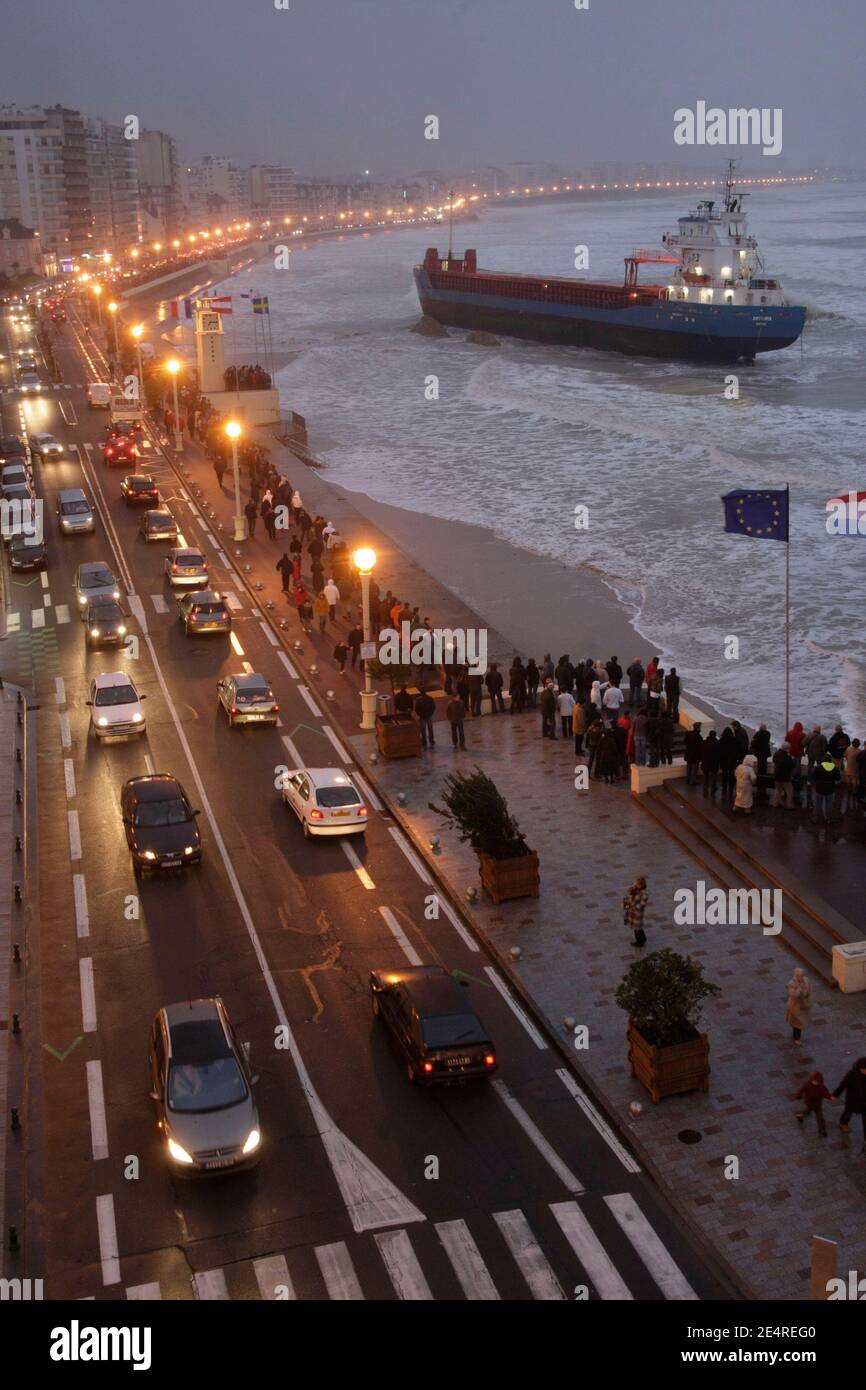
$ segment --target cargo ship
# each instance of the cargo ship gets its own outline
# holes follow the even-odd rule
[[[806,308],[787,303],[780,280],[766,272],[756,239],[750,234],[743,204],[746,194],[735,190],[733,164],[728,168],[723,205],[705,199],[678,221],[678,231],[663,235],[660,250],[635,250],[626,258],[623,284],[479,270],[475,250],[467,250],[462,257],[440,256],[436,247],[427,249],[423,263],[413,270],[423,313],[444,325],[558,344],[609,350],[627,354],[721,362],[753,362],[757,354],[779,350],[796,342],[805,326]],[[672,266],[663,283],[640,283],[639,266],[650,263]]]

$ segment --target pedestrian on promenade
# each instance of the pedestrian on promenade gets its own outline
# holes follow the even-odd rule
[[[226,469],[226,461],[220,454],[214,459],[213,466],[219,487],[223,491],[223,480]]]
[[[827,1137],[827,1131],[825,1119],[823,1112],[823,1100],[833,1102],[834,1098],[824,1083],[823,1072],[815,1071],[799,1089],[794,1098],[803,1101],[803,1109],[797,1112],[796,1117],[800,1124],[812,1113],[816,1114],[818,1132],[821,1137]]]
[[[275,568],[281,575],[282,592],[289,593],[289,582],[292,576],[293,570],[293,564],[288,555],[284,552],[282,556],[275,566]]]
[[[250,498],[245,507],[244,512],[247,520],[249,537],[254,538],[256,523],[258,516],[258,510],[255,502]]]
[[[650,709],[647,716],[646,737],[648,764],[651,768],[659,766],[661,751],[661,739],[660,718],[657,712]]]
[[[682,684],[675,667],[672,667],[664,679],[664,689],[667,708],[674,723],[678,723],[679,706]]]
[[[491,701],[491,713],[504,712],[504,701],[502,693],[504,681],[496,663],[491,663],[485,677],[485,682]]]
[[[304,590],[304,598],[297,604],[299,620],[305,634],[310,635],[312,631],[313,613],[313,606],[309,599],[309,597]]]
[[[355,670],[360,658],[360,650],[363,639],[363,630],[359,623],[356,622],[348,633],[347,642],[351,655],[351,669]],[[361,662],[361,667],[363,670],[363,662]]]
[[[293,536],[289,544],[289,553],[292,557],[296,557],[300,560],[303,548],[302,543],[297,536]]]
[[[297,517],[297,526],[300,531],[302,540],[306,543],[311,530],[312,521],[307,511],[302,508]]]
[[[770,808],[777,809],[784,800],[785,808],[793,808],[794,802],[794,791],[792,779],[795,764],[786,741],[773,755],[774,790]]]
[[[800,1046],[803,1029],[807,1026],[812,1003],[810,983],[803,969],[796,967],[787,987],[787,1002],[785,1021],[792,1027],[792,1040],[794,1046]]]
[[[320,633],[324,633],[329,613],[329,606],[328,601],[323,591],[319,591],[316,595],[313,604],[313,609],[318,621]]]
[[[480,671],[473,671],[468,677],[470,710],[473,717],[480,717],[484,686],[484,678]]]
[[[855,737],[851,742],[844,755],[844,764],[845,810],[852,810],[856,805],[858,797],[859,780],[858,763],[861,746],[861,741]]]
[[[719,766],[719,753],[720,741],[716,735],[715,730],[711,729],[703,745],[701,756],[701,767],[703,775],[703,795],[715,795]]]
[[[469,691],[468,668],[464,666],[460,666],[457,671],[454,684],[456,693],[463,702],[467,712],[469,707]]]
[[[452,744],[454,748],[465,749],[465,742],[464,723],[466,712],[463,702],[456,694],[450,700],[446,708],[446,716],[450,724],[451,730]]]
[[[336,606],[340,599],[340,592],[332,578],[324,587],[323,592],[329,606],[329,617],[331,621],[335,621],[336,617]]]
[[[346,662],[349,652],[348,646],[341,638],[337,642],[334,649],[333,656],[339,667],[339,674],[344,676]]]
[[[792,757],[798,759],[802,756],[805,739],[804,728],[801,722],[798,720],[786,734],[785,740],[788,744]]]
[[[658,655],[652,657],[646,668],[645,675],[645,680],[648,692],[650,690],[652,682],[659,668],[660,658]]]
[[[627,732],[625,754],[626,752],[626,765],[624,770],[627,775],[629,766],[635,759],[635,719],[630,711],[622,713],[618,726],[627,723]]]
[[[542,737],[556,738],[556,720],[557,704],[556,693],[552,682],[549,678],[544,684],[539,701],[539,705],[542,718]]]
[[[409,693],[406,683],[403,682],[394,699],[394,704],[395,712],[402,717],[411,717],[414,703],[413,698]]]
[[[828,742],[823,733],[820,725],[815,725],[811,733],[804,743],[804,752],[807,758],[808,766],[808,783],[811,788],[815,764],[821,760],[827,751]]]
[[[585,707],[582,703],[575,701],[572,713],[571,727],[574,738],[574,751],[577,756],[582,756],[584,739],[587,729],[587,723]]]
[[[645,876],[639,876],[627,891],[623,899],[624,926],[631,928],[634,934],[634,946],[639,947],[644,946],[647,940],[643,924],[648,898]]]
[[[261,496],[261,490],[259,482],[256,478],[252,478],[250,482],[250,500],[253,505],[258,508]]]
[[[263,499],[261,510],[261,514],[268,536],[272,542],[276,540],[276,514],[274,508],[266,504]]]
[[[585,746],[587,757],[587,767],[588,775],[592,776],[598,758],[600,742],[605,728],[603,721],[596,711],[590,709],[588,716],[588,726],[585,738]]]
[[[310,558],[311,562],[320,562],[324,550],[324,546],[318,536],[314,535],[307,547],[307,551]]]
[[[435,747],[433,724],[433,719],[435,712],[435,701],[425,690],[416,698],[414,708],[420,723],[422,746]]]
[[[647,741],[648,715],[645,707],[640,707],[633,723],[633,730],[635,750],[635,763],[639,766],[645,766],[647,759]]]
[[[623,670],[615,654],[606,664],[606,670],[610,683],[615,686],[619,686],[622,680],[623,674]]]
[[[834,1098],[839,1098],[844,1090],[845,1096],[843,1111],[839,1123],[840,1131],[849,1132],[849,1122],[852,1114],[859,1114],[863,1125],[864,1143],[864,1150],[866,1150],[866,1057],[859,1057],[853,1066],[845,1075],[833,1093]]]
[[[758,776],[766,776],[771,752],[771,737],[766,725],[762,723],[752,738],[748,751],[755,756]]]
[[[822,820],[827,824],[831,821],[837,784],[841,781],[841,772],[828,750],[823,756],[821,761],[815,764],[812,781],[815,803],[813,819],[816,823]]]
[[[543,658],[541,672],[542,680],[553,680],[555,669],[550,653],[546,653]]]
[[[647,708],[649,716],[660,715],[664,690],[664,670],[658,667],[650,682],[648,678],[648,693]]]
[[[526,703],[526,672],[519,654],[514,660],[510,669],[509,676],[510,709],[512,714],[522,712]]]
[[[602,694],[602,706],[605,717],[615,724],[619,717],[620,712],[624,703],[624,695],[618,684],[610,682]]]
[[[554,672],[554,680],[560,691],[572,692],[574,684],[574,669],[568,654],[564,654],[559,659]]]
[[[628,749],[631,733],[631,719],[629,713],[625,711],[615,725],[612,727],[616,740],[619,763],[618,770],[618,777],[629,777],[629,758]]]
[[[701,724],[697,722],[686,733],[684,741],[684,752],[687,771],[687,785],[693,785],[697,783],[704,741],[701,731]]]
[[[662,713],[659,720],[658,735],[659,760],[661,765],[672,765],[675,726],[670,710],[666,708]]]
[[[754,754],[747,754],[742,763],[737,767],[735,775],[736,787],[736,795],[733,807],[733,813],[753,814],[754,794],[757,781],[756,765],[757,760]]]
[[[841,724],[836,724],[834,732],[828,742],[828,751],[835,761],[841,773],[844,756],[851,742],[849,737]]]
[[[748,734],[739,721],[733,720],[731,726],[733,736],[738,755],[737,764],[739,764],[750,750],[750,743]]]
[[[735,779],[735,770],[740,760],[738,749],[732,728],[727,726],[723,731],[719,740],[718,755],[718,766],[721,773],[721,786],[722,796],[726,798],[733,794]]]
[[[314,590],[318,591],[324,588],[324,571],[320,561],[313,561],[311,565],[311,579]]]
[[[575,708],[575,700],[570,691],[561,689],[557,699],[557,709],[560,717],[562,734],[563,738],[568,738],[572,731],[572,715]]]
[[[645,670],[639,658],[635,658],[629,666],[626,673],[629,678],[629,705],[632,710],[640,703],[641,693],[645,676]]]
[[[534,658],[530,658],[525,669],[525,675],[527,698],[527,702],[530,708],[535,708],[537,704],[537,697],[538,687],[540,683],[540,672]]]
[[[620,777],[620,758],[617,737],[614,729],[598,720],[601,731],[595,763],[595,776],[611,786]]]

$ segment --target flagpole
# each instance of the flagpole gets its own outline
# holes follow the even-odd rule
[[[790,719],[790,487],[786,484],[787,499],[785,567],[785,723],[784,728],[786,733],[791,726]]]

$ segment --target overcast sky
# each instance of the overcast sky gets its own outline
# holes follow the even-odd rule
[[[242,162],[287,163],[304,172],[382,173],[550,158],[574,167],[598,159],[680,160],[694,164],[697,152],[673,144],[674,112],[704,99],[711,106],[782,107],[784,139],[780,160],[750,150],[748,163],[801,168],[822,164],[864,166],[864,71],[866,67],[866,0],[589,0],[589,11],[578,12],[572,0],[289,0],[289,10],[276,10],[273,0],[4,0],[0,34],[0,102],[66,105],[115,120],[136,113],[143,125],[171,132],[185,157],[222,153]],[[440,117],[440,140],[424,140],[424,118],[431,113]]]

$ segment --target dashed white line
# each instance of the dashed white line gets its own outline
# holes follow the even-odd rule
[[[303,761],[296,747],[291,738],[287,735],[283,735],[282,740],[289,754],[292,768],[299,768],[304,766]]]
[[[79,962],[80,984],[83,1026],[85,1032],[96,1032],[97,1023],[93,967],[93,962],[91,958],[81,958]]]
[[[64,759],[64,774],[66,795],[67,799],[74,799],[76,796],[76,788],[74,768],[72,759]]]
[[[43,589],[47,591],[49,584],[49,580],[48,576],[47,571],[43,570],[40,575],[41,583]]]
[[[344,839],[341,839],[340,844],[343,851],[356,873],[363,887],[368,890],[375,890],[375,885],[372,879],[365,869],[353,847]]]
[[[640,1166],[620,1141],[580,1088],[573,1075],[564,1068],[557,1068],[556,1073],[592,1125],[601,1135],[626,1169],[633,1174],[641,1171]]]
[[[89,914],[86,891],[85,875],[76,872],[73,876],[73,890],[77,937],[82,938],[89,936]]]
[[[148,774],[153,775],[154,773],[154,767],[152,759],[149,754],[144,754],[144,760]]]
[[[43,595],[43,607],[47,609],[52,606],[52,600],[50,595],[51,594],[47,593]]]
[[[521,1023],[539,1050],[547,1049],[547,1044],[543,1037],[511,994],[507,987],[493,967],[485,966],[485,972],[508,1006]]]
[[[297,688],[311,712],[318,717],[322,719],[323,715],[313,699],[308,689],[305,685],[299,684]]]
[[[68,623],[70,619],[69,609],[68,605],[62,604],[58,604],[55,608],[55,616],[57,625]]]
[[[328,725],[323,725],[322,731],[329,740],[344,763],[348,765],[352,762],[352,758],[347,752],[332,729]]]
[[[86,1068],[88,1100],[90,1116],[92,1147],[92,1154],[95,1161],[107,1159],[109,1155],[108,1138],[101,1061],[87,1061]]]
[[[238,611],[243,607],[237,593],[231,590],[222,590],[221,593],[228,607],[233,611]]]
[[[38,609],[33,609],[31,615],[31,622],[32,628],[36,629],[45,627],[45,611],[43,607]]]
[[[377,811],[382,811],[383,807],[382,803],[371,787],[357,770],[353,770],[351,774],[352,779],[361,791],[367,804]]]
[[[120,1267],[113,1195],[107,1194],[97,1197],[96,1202],[97,1220],[103,1284],[108,1285],[120,1283]]]
[[[284,666],[291,678],[296,679],[298,678],[298,674],[285,652],[281,650],[277,654],[279,659]]]
[[[271,645],[275,647],[279,645],[278,640],[268,624],[262,619],[259,624],[260,628]]]
[[[57,704],[61,705],[66,703],[65,683],[63,677],[57,676],[55,679],[55,696]]]
[[[227,570],[231,570],[230,562],[222,550],[218,550],[217,555],[220,562]]]
[[[238,656],[244,656],[244,650],[235,632],[233,630],[230,634],[230,643],[233,649]]]
[[[67,749],[71,748],[71,731],[68,711],[62,711],[59,716],[60,734],[62,748]]]
[[[466,946],[473,952],[479,952],[479,946],[454,911],[446,899],[437,893],[436,897],[439,906],[460,936]]]
[[[67,811],[68,827],[68,831],[70,850],[70,858],[73,862],[81,859],[82,855],[79,820],[79,818],[77,810]]]
[[[6,629],[7,633],[16,633],[20,631],[20,614],[16,613],[7,613],[6,618]]]
[[[406,842],[401,832],[397,827],[391,826],[388,831],[399,848],[424,884],[432,884],[432,880],[422,862]]]
[[[584,1186],[559,1156],[524,1108],[511,1094],[501,1078],[494,1078],[491,1084],[523,1131],[560,1179],[568,1191],[576,1195],[584,1192]]]
[[[393,912],[388,907],[380,906],[379,911],[410,964],[414,966],[419,966],[423,964],[422,959],[412,945],[397,920]]]

